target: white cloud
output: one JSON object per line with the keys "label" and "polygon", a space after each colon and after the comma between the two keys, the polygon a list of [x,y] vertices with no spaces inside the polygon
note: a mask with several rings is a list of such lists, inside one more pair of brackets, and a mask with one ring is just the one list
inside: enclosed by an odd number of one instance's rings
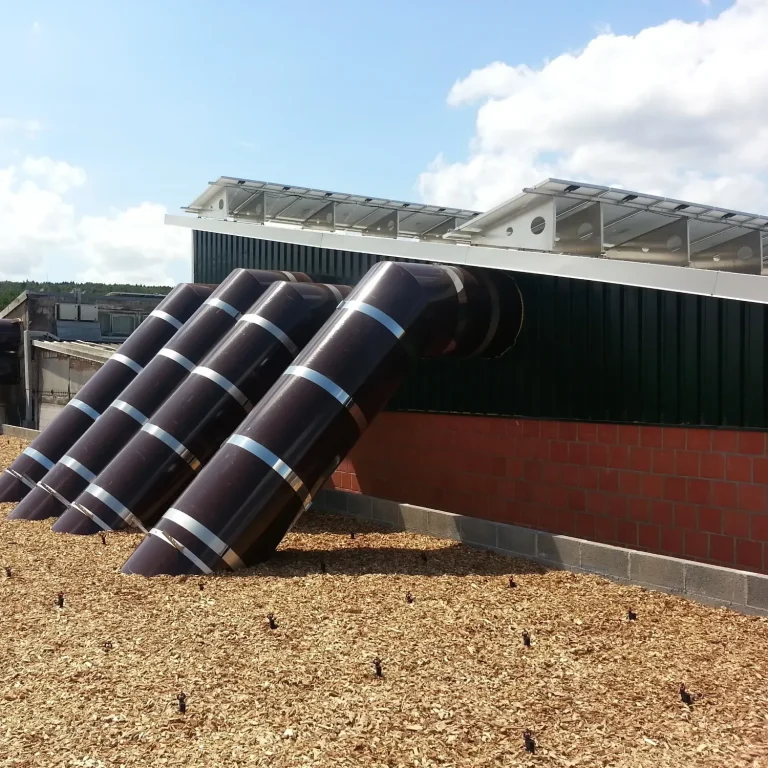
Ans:
{"label": "white cloud", "polygon": [[475,131],[466,160],[450,163],[440,154],[419,179],[420,194],[428,202],[484,209],[519,192],[522,187],[552,176],[612,185],[749,210],[768,211],[768,58],[764,53],[764,38],[768,23],[768,0],[741,0],[715,18],[696,24],[673,20],[631,36],[600,33],[580,52],[563,54],[537,68],[494,62],[456,82],[447,97],[449,106],[478,105]]}
{"label": "white cloud", "polygon": [[7,135],[17,134],[27,138],[35,138],[41,129],[41,125],[39,121],[35,120],[23,120],[0,116],[0,136]]}
{"label": "white cloud", "polygon": [[133,282],[149,284],[173,284],[188,272],[190,256],[190,233],[162,224],[166,209],[161,205],[145,202],[130,208],[112,211],[108,216],[82,215],[67,198],[68,193],[86,183],[87,175],[83,169],[49,158],[26,157],[19,165],[0,169],[0,278],[10,278],[91,280],[101,282]]}

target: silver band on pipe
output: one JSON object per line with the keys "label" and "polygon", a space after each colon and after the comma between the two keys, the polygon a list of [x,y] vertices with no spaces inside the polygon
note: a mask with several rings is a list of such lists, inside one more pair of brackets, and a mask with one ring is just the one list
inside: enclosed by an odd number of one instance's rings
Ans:
{"label": "silver band on pipe", "polygon": [[20,481],[32,490],[33,490],[37,487],[35,483],[24,475],[12,469],[8,468],[3,471],[7,473],[11,476]]}
{"label": "silver band on pipe", "polygon": [[243,435],[234,434],[226,441],[251,453],[265,463],[285,480],[299,497],[305,510],[312,505],[312,496],[304,483],[294,470],[275,454],[261,444]]}
{"label": "silver band on pipe", "polygon": [[171,521],[193,535],[219,556],[233,570],[246,567],[244,562],[228,545],[205,526],[181,510],[174,508],[169,508],[156,526],[162,530],[163,523],[167,520]]}
{"label": "silver band on pipe", "polygon": [[235,319],[239,319],[242,313],[231,305],[217,298],[209,298],[204,303],[204,304],[218,308],[226,312]]}
{"label": "silver band on pipe", "polygon": [[125,365],[138,374],[143,370],[143,367],[128,357],[120,353],[114,353],[110,359],[118,361]]}
{"label": "silver band on pipe", "polygon": [[98,419],[101,414],[85,402],[75,398],[68,402],[68,405],[72,406],[77,408],[89,416],[94,420]]}
{"label": "silver band on pipe", "polygon": [[152,316],[157,317],[164,320],[170,324],[178,330],[182,327],[183,323],[174,317],[170,314],[160,309],[156,309],[149,313],[150,318]]}
{"label": "silver band on pipe", "polygon": [[375,307],[362,301],[352,300],[346,300],[339,305],[339,309],[348,309],[359,312],[368,316],[377,321],[399,339],[405,334],[405,330],[387,314]]}
{"label": "silver band on pipe", "polygon": [[297,282],[297,278],[296,277],[292,272],[284,270],[280,271],[287,276],[289,282]]}
{"label": "silver band on pipe", "polygon": [[188,549],[175,539],[165,532],[155,527],[150,530],[149,534],[158,538],[168,544],[181,553],[195,565],[199,569],[205,574],[211,574],[213,571],[204,562]]}
{"label": "silver band on pipe", "polygon": [[361,432],[367,427],[367,420],[359,407],[351,396],[344,390],[327,377],[305,366],[290,366],[286,370],[284,375],[291,375],[303,378],[315,384],[323,389],[330,394],[347,409],[356,422]]}
{"label": "silver band on pipe", "polygon": [[23,453],[30,457],[49,471],[54,468],[54,463],[40,452],[32,447],[28,447],[24,449]]}
{"label": "silver band on pipe", "polygon": [[130,525],[145,530],[139,519],[115,497],[96,484],[91,484],[84,491],[102,502]]}
{"label": "silver band on pipe", "polygon": [[198,366],[190,373],[207,378],[217,384],[236,400],[246,411],[250,411],[253,405],[242,391],[234,384],[225,377],[214,370],[204,366]]}
{"label": "silver band on pipe", "polygon": [[91,483],[96,479],[96,475],[85,467],[85,466],[73,458],[65,454],[59,461],[59,463],[67,467],[75,472],[88,482]]}
{"label": "silver band on pipe", "polygon": [[143,431],[155,437],[163,442],[182,458],[195,471],[201,467],[201,462],[179,441],[167,432],[159,427],[150,423],[146,423],[142,428]]}
{"label": "silver band on pipe", "polygon": [[120,410],[124,412],[133,418],[141,425],[146,424],[149,418],[133,406],[122,400],[115,400],[110,407]]}
{"label": "silver band on pipe", "polygon": [[160,350],[157,354],[172,360],[180,365],[189,371],[193,371],[195,364],[187,358],[174,350],[166,347]]}
{"label": "silver band on pipe", "polygon": [[256,314],[251,313],[243,315],[240,319],[241,322],[246,322],[257,325],[265,329],[281,342],[294,357],[299,352],[298,348],[286,333],[284,333],[280,328],[270,321]]}
{"label": "silver band on pipe", "polygon": [[343,297],[341,293],[335,285],[329,284],[324,284],[336,299],[339,303],[343,301]]}

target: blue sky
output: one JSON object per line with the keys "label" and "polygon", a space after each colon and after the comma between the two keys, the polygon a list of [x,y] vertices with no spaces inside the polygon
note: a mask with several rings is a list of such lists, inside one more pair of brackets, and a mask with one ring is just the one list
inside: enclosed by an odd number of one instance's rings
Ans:
{"label": "blue sky", "polygon": [[[46,158],[83,170],[87,177],[63,191],[76,216],[108,217],[146,201],[175,210],[201,192],[207,181],[223,174],[409,199],[442,189],[421,176],[440,154],[444,165],[467,162],[473,145],[484,140],[476,125],[482,110],[472,99],[489,102],[487,87],[453,107],[446,101],[454,83],[495,62],[538,69],[567,52],[581,50],[602,33],[631,36],[675,18],[689,23],[712,19],[733,2],[690,0],[651,0],[641,3],[552,1],[546,3],[434,0],[369,4],[344,1],[271,3],[233,1],[219,5],[190,2],[96,3],[87,1],[16,3],[2,1],[0,116],[8,124],[0,136],[0,168],[19,167],[25,157]],[[47,252],[29,266],[31,273],[62,275],[71,266],[79,275],[108,265],[108,258],[79,264],[70,244],[60,246],[60,260]],[[523,180],[509,177],[509,196],[518,192]],[[0,259],[0,270],[14,270],[13,262]],[[643,72],[627,74],[627,89]],[[539,148],[539,160],[547,164],[548,150]],[[547,108],[559,112],[556,99]]]}

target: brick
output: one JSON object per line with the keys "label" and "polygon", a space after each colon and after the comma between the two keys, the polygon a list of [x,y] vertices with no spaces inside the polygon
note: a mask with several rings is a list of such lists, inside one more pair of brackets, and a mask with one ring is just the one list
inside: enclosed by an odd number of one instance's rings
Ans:
{"label": "brick", "polygon": [[638,545],[643,548],[653,551],[658,550],[660,542],[660,530],[658,526],[650,524],[640,524],[638,528]]}
{"label": "brick", "polygon": [[722,454],[712,453],[702,453],[700,457],[700,467],[699,471],[702,478],[715,479],[724,479],[725,475],[725,458]]}
{"label": "brick", "polygon": [[699,429],[691,428],[687,430],[687,437],[686,446],[688,450],[695,451],[711,451],[711,431],[708,429]]}
{"label": "brick", "polygon": [[768,576],[752,574],[746,577],[747,585],[747,605],[765,610],[768,610]]}
{"label": "brick", "polygon": [[586,497],[586,507],[588,511],[599,514],[605,512],[607,508],[605,495],[598,491],[588,491]]}
{"label": "brick", "polygon": [[687,430],[684,428],[679,428],[667,427],[663,429],[662,438],[662,445],[664,449],[685,449],[687,440],[686,437]]}
{"label": "brick", "polygon": [[586,512],[577,512],[575,518],[575,533],[578,537],[588,539],[595,539],[595,516]]}
{"label": "brick", "polygon": [[616,540],[616,522],[613,518],[601,515],[596,515],[594,518],[594,530],[596,539],[603,542],[611,542]]}
{"label": "brick", "polygon": [[732,510],[722,510],[722,516],[723,524],[722,528],[723,534],[739,538],[746,538],[749,536],[750,522],[750,514],[745,512]]}
{"label": "brick", "polygon": [[734,483],[713,481],[711,489],[712,504],[727,509],[736,507],[737,502],[738,486]]}
{"label": "brick", "polygon": [[568,504],[568,488],[551,487],[549,490],[549,504],[556,509],[566,509]]}
{"label": "brick", "polygon": [[528,460],[523,462],[523,475],[527,481],[535,482],[539,481],[541,477],[542,463],[538,461]]}
{"label": "brick", "polygon": [[589,464],[594,467],[604,467],[609,465],[609,445],[599,443],[589,444]]}
{"label": "brick", "polygon": [[648,474],[642,476],[642,495],[648,498],[657,499],[663,498],[664,492],[664,477],[660,475]]}
{"label": "brick", "polygon": [[620,519],[626,516],[627,504],[627,497],[616,494],[609,494],[607,497],[608,513],[618,519]]}
{"label": "brick", "polygon": [[761,543],[742,539],[736,540],[736,563],[739,567],[757,570],[762,570],[763,564],[763,548]]}
{"label": "brick", "polygon": [[468,544],[491,548],[497,547],[497,531],[499,524],[490,521],[468,517],[461,517],[459,525],[459,531],[462,541]]}
{"label": "brick", "polygon": [[683,541],[684,537],[684,533],[681,529],[667,528],[662,528],[661,533],[661,543],[660,547],[663,552],[675,555],[682,555],[684,548]]}
{"label": "brick", "polygon": [[574,535],[576,527],[576,513],[570,510],[558,509],[555,515],[555,528],[559,533],[567,535]]}
{"label": "brick", "polygon": [[751,482],[752,478],[752,461],[750,457],[741,455],[729,455],[725,457],[725,469],[726,477],[729,481],[740,482]]}
{"label": "brick", "polygon": [[736,570],[710,565],[702,565],[690,563],[685,565],[685,593],[693,595],[701,595],[718,600],[743,605],[747,604],[747,575]]}
{"label": "brick", "polygon": [[762,513],[758,513],[751,516],[751,538],[757,541],[764,542],[768,542],[768,514]]}
{"label": "brick", "polygon": [[700,530],[712,533],[721,533],[722,529],[722,512],[719,508],[705,507],[701,507],[698,514]]}
{"label": "brick", "polygon": [[581,512],[586,510],[586,493],[581,489],[571,489],[568,493],[568,508],[572,510]]}
{"label": "brick", "polygon": [[630,557],[630,581],[661,587],[679,592],[683,592],[685,585],[685,563],[680,559],[642,552],[631,552]]}
{"label": "brick", "polygon": [[573,464],[561,466],[560,479],[561,484],[568,487],[576,487],[580,485],[580,466]]}
{"label": "brick", "polygon": [[611,424],[599,424],[597,428],[597,439],[599,443],[606,444],[614,444],[618,442],[618,426]]}
{"label": "brick", "polygon": [[713,430],[712,435],[712,450],[727,453],[738,451],[738,440],[739,432],[732,430]]}
{"label": "brick", "polygon": [[676,463],[676,473],[678,476],[699,477],[699,453],[688,451],[676,451],[675,457]]}
{"label": "brick", "polygon": [[627,508],[627,514],[629,519],[638,522],[648,522],[650,515],[650,504],[648,500],[644,498],[639,497],[628,499]]}
{"label": "brick", "polygon": [[551,441],[549,449],[550,451],[550,460],[554,462],[567,463],[568,461],[568,448],[569,444],[567,442],[557,441]]}
{"label": "brick", "polygon": [[655,473],[660,474],[665,474],[670,475],[675,473],[675,456],[674,451],[668,450],[655,450],[653,454],[653,459],[652,468]]}
{"label": "brick", "polygon": [[694,479],[689,478],[686,483],[686,492],[688,502],[695,504],[710,504],[711,500],[711,481],[706,480]]}
{"label": "brick", "polygon": [[640,427],[636,425],[619,425],[618,430],[618,442],[623,445],[627,446],[638,445],[640,444]]}
{"label": "brick", "polygon": [[615,469],[627,469],[629,466],[629,447],[624,445],[615,445],[610,446],[609,455],[609,467]]}
{"label": "brick", "polygon": [[710,544],[710,555],[711,559],[724,564],[733,564],[735,559],[735,547],[734,538],[714,534],[710,536],[709,546]]}
{"label": "brick", "polygon": [[609,545],[590,542],[582,542],[581,549],[581,568],[587,571],[613,577],[625,579],[629,578],[629,571],[630,553],[625,549]]}
{"label": "brick", "polygon": [[636,496],[640,494],[641,490],[641,480],[642,476],[639,473],[626,471],[619,472],[619,491],[624,494]]}
{"label": "brick", "polygon": [[656,524],[664,526],[673,524],[674,518],[674,505],[670,502],[664,501],[652,500],[650,506],[650,520]]}
{"label": "brick", "polygon": [[599,489],[606,492],[617,492],[619,487],[619,472],[608,469],[600,469],[599,474]]}
{"label": "brick", "polygon": [[637,447],[630,448],[629,461],[629,466],[631,470],[642,472],[647,472],[651,471],[653,451],[649,448]]}
{"label": "brick", "polygon": [[597,442],[598,438],[598,429],[597,424],[591,423],[580,423],[578,426],[578,441],[583,442]]}
{"label": "brick", "polygon": [[633,547],[637,547],[637,523],[631,521],[621,520],[617,520],[616,535],[617,541],[626,546]]}
{"label": "brick", "polygon": [[758,455],[763,455],[765,452],[765,435],[761,432],[749,432],[745,431],[739,433],[738,451],[743,454]]}
{"label": "brick", "polygon": [[708,534],[702,532],[689,530],[685,532],[684,541],[684,551],[685,555],[704,559],[708,557]]}
{"label": "brick", "polygon": [[579,475],[580,487],[586,491],[598,489],[599,484],[599,471],[596,467],[588,466],[580,467]]}
{"label": "brick", "polygon": [[751,478],[753,482],[768,485],[768,459],[760,458],[755,458],[752,463],[753,469],[753,477]]}
{"label": "brick", "polygon": [[569,443],[568,452],[568,458],[570,463],[584,465],[588,463],[589,450],[587,445],[582,443],[574,443]]}
{"label": "brick", "polygon": [[578,437],[578,424],[574,422],[566,422],[564,421],[559,423],[559,439],[565,441],[575,441]]}
{"label": "brick", "polygon": [[530,529],[512,525],[500,524],[497,529],[497,545],[499,549],[512,553],[525,555],[531,557],[536,556],[536,531]]}
{"label": "brick", "polygon": [[528,438],[540,438],[540,421],[533,419],[527,419],[523,420],[522,429],[522,436]]}
{"label": "brick", "polygon": [[679,501],[683,502],[687,500],[686,487],[686,482],[685,478],[671,477],[666,477],[664,481],[664,499],[671,501]]}
{"label": "brick", "polygon": [[645,426],[641,428],[641,437],[640,442],[642,446],[657,448],[662,448],[662,440],[663,430],[661,427],[649,426]]}
{"label": "brick", "polygon": [[581,563],[581,543],[579,539],[539,532],[536,535],[536,557],[556,565],[579,567]]}
{"label": "brick", "polygon": [[768,512],[766,508],[766,487],[762,485],[752,484],[742,484],[738,486],[738,500],[737,505],[739,509],[747,511],[760,512]]}
{"label": "brick", "polygon": [[688,504],[676,504],[674,508],[674,521],[675,527],[690,530],[696,530],[698,527],[698,511],[696,507]]}

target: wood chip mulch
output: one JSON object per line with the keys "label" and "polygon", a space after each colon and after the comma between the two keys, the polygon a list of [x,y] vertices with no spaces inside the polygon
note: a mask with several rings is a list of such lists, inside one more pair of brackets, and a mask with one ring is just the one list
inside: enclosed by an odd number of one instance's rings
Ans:
{"label": "wood chip mulch", "polygon": [[[235,574],[183,579],[127,577],[117,571],[141,538],[134,533],[78,538],[51,533],[49,523],[0,522],[0,768],[53,767],[256,766],[482,767],[487,766],[713,766],[768,766],[768,621],[586,576],[544,571],[538,566],[426,537],[387,531],[346,518],[310,513],[285,540],[276,558],[262,566]],[[19,450],[19,442],[0,437],[0,460],[6,465]],[[690,708],[680,699],[680,682],[700,698]],[[530,730],[537,752],[525,752],[523,731]],[[187,712],[179,712],[182,692]],[[13,507],[1,505],[2,518]]]}

